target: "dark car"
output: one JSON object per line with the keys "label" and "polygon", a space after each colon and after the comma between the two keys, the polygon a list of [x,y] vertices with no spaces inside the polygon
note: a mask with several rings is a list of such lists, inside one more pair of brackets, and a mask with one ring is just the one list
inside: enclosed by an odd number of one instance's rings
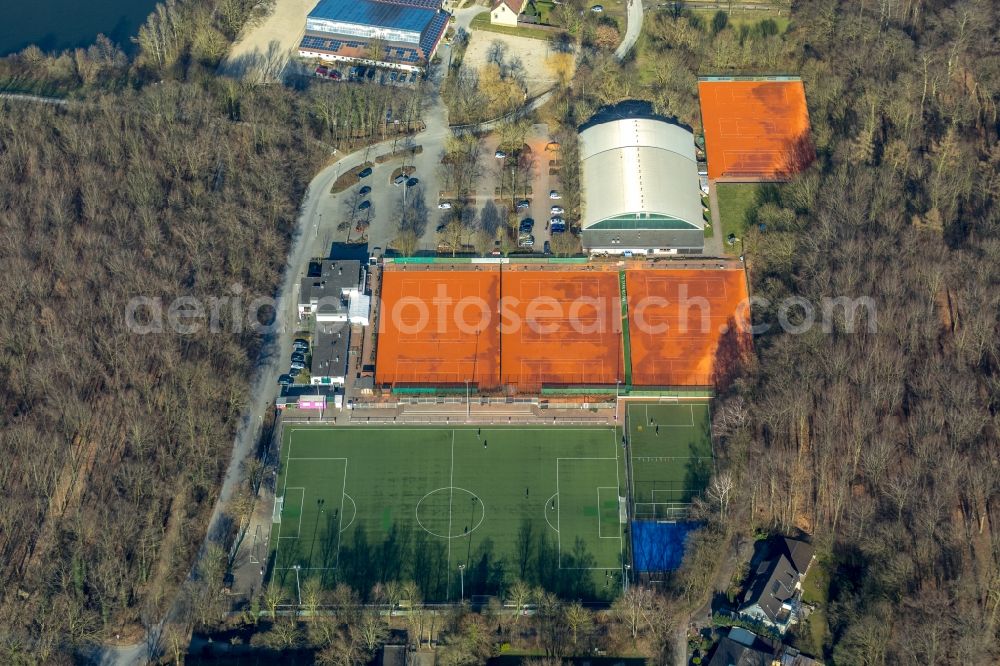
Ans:
{"label": "dark car", "polygon": [[411,177],[406,181],[406,185],[407,187],[411,187],[416,185],[419,183],[419,179],[415,177]]}
{"label": "dark car", "polygon": [[330,79],[336,80],[340,80],[342,79],[342,75],[340,71],[336,70],[331,70],[328,75]]}
{"label": "dark car", "polygon": [[368,72],[366,78],[369,80],[374,80],[374,78],[376,74],[376,70],[374,68],[370,68]]}
{"label": "dark car", "polygon": [[369,200],[365,200],[360,203],[358,207],[359,210],[366,210],[371,207],[371,203]]}
{"label": "dark car", "polygon": [[526,218],[520,221],[519,230],[522,233],[526,233],[530,232],[533,228],[534,221],[530,218]]}
{"label": "dark car", "polygon": [[367,167],[358,173],[358,178],[365,178],[369,176],[373,173],[373,169],[371,167]]}
{"label": "dark car", "polygon": [[525,199],[518,201],[516,205],[516,209],[520,210],[528,208],[530,205],[530,201],[526,199]]}
{"label": "dark car", "polygon": [[552,254],[550,241],[545,241],[543,246],[543,250],[546,255]]}
{"label": "dark car", "polygon": [[370,186],[364,186],[359,190],[359,194],[363,196],[368,194],[372,191]]}
{"label": "dark car", "polygon": [[308,340],[301,338],[293,340],[292,347],[301,347],[308,348],[309,344]]}
{"label": "dark car", "polygon": [[298,351],[294,351],[291,355],[291,361],[296,361],[305,362],[305,356],[304,352]]}
{"label": "dark car", "polygon": [[293,377],[289,374],[281,374],[278,379],[278,384],[281,386],[290,386],[293,382]]}

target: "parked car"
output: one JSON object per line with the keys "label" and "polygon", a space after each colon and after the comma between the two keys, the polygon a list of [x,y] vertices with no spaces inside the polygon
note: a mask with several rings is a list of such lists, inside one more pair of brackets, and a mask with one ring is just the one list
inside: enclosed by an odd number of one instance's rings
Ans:
{"label": "parked car", "polygon": [[330,79],[335,80],[342,80],[342,73],[337,70],[330,70],[328,75]]}
{"label": "parked car", "polygon": [[555,200],[561,199],[561,197],[560,193],[556,190],[551,190],[549,194],[549,198]]}
{"label": "parked car", "polygon": [[329,71],[327,67],[319,66],[314,70],[316,76],[325,77],[327,76]]}
{"label": "parked car", "polygon": [[371,204],[370,200],[364,200],[359,204],[358,209],[361,210],[366,210],[370,208]]}
{"label": "parked car", "polygon": [[555,217],[551,217],[549,221],[551,225],[564,225],[565,223],[564,218],[557,216],[553,216]]}
{"label": "parked car", "polygon": [[493,256],[499,256],[502,254],[501,247],[501,243],[498,239],[494,243],[493,251],[492,249],[491,254]]}
{"label": "parked car", "polygon": [[364,196],[370,193],[372,188],[369,186],[363,186],[359,191],[360,195]]}
{"label": "parked car", "polygon": [[520,221],[519,230],[522,234],[530,232],[533,228],[534,221],[530,218],[526,218]]}
{"label": "parked car", "polygon": [[295,361],[290,364],[290,370],[293,377],[298,373],[293,372],[297,370],[301,371],[304,367],[304,362]]}
{"label": "parked car", "polygon": [[370,68],[367,73],[366,78],[370,81],[374,80],[375,75],[377,70],[373,68]]}
{"label": "parked car", "polygon": [[418,184],[419,183],[419,179],[415,177],[410,177],[406,182],[406,187],[412,187]]}
{"label": "parked car", "polygon": [[406,176],[401,174],[395,178],[394,177],[393,184],[398,186],[399,185],[403,183],[407,180]]}
{"label": "parked car", "polygon": [[518,242],[518,247],[523,248],[533,247],[534,240],[533,236],[529,235],[524,235],[519,237]]}
{"label": "parked car", "polygon": [[566,228],[565,223],[554,223],[550,225],[550,233],[560,233],[565,232]]}
{"label": "parked car", "polygon": [[544,254],[549,255],[547,254],[552,254],[550,240],[549,242],[548,240],[544,242],[543,249]]}
{"label": "parked car", "polygon": [[526,199],[521,199],[523,200],[518,201],[516,205],[516,209],[521,210],[525,209],[530,207],[530,201]]}
{"label": "parked car", "polygon": [[564,213],[564,209],[562,207],[558,206],[552,206],[550,209],[550,214],[553,215],[560,215]]}
{"label": "parked car", "polygon": [[309,348],[309,343],[306,339],[298,338],[298,339],[293,340],[292,346],[297,348],[301,347],[307,349]]}
{"label": "parked car", "polygon": [[440,202],[438,206],[439,209],[447,210],[452,208],[452,204],[449,202]]}
{"label": "parked car", "polygon": [[602,5],[595,5],[590,8],[592,12],[597,13],[603,13],[604,9]]}
{"label": "parked car", "polygon": [[293,353],[290,360],[293,363],[300,362],[304,364],[305,360],[305,355],[300,353]]}
{"label": "parked car", "polygon": [[495,158],[499,159],[503,159],[507,157],[507,154],[503,151],[498,149],[495,153]]}
{"label": "parked car", "polygon": [[293,378],[297,378],[302,372],[303,368],[296,367],[292,367],[289,371],[289,376]]}
{"label": "parked car", "polygon": [[358,178],[360,179],[365,178],[373,174],[373,170],[371,167],[367,167],[358,173]]}
{"label": "parked car", "polygon": [[291,375],[287,374],[281,374],[278,379],[278,384],[285,387],[289,386],[293,383],[293,379]]}

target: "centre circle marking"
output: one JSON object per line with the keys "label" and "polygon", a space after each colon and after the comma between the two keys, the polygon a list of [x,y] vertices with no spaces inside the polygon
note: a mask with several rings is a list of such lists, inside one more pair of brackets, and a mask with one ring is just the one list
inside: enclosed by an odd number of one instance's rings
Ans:
{"label": "centre circle marking", "polygon": [[[463,538],[474,532],[477,528],[481,526],[485,518],[485,506],[481,498],[470,490],[459,487],[451,486],[449,487],[442,487],[431,491],[424,495],[417,503],[415,510],[415,517],[418,524],[421,528],[433,536],[440,538],[447,539]],[[442,492],[450,492],[452,491],[460,492],[466,494],[471,498],[475,498],[482,510],[478,522],[467,531],[459,534],[449,536],[438,533],[426,527],[421,521],[419,515],[420,506],[429,496]],[[455,505],[454,498],[451,503],[453,509]]]}

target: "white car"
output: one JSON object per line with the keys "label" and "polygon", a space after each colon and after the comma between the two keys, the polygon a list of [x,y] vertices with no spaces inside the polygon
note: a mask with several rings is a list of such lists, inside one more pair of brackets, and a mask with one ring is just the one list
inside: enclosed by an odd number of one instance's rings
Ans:
{"label": "white car", "polygon": [[558,206],[552,206],[550,209],[550,214],[553,215],[559,215],[563,213],[564,213],[564,209],[562,207]]}
{"label": "white car", "polygon": [[499,159],[503,159],[506,158],[507,154],[505,152],[501,150],[497,150],[495,153],[495,158]]}
{"label": "white car", "polygon": [[591,7],[591,11],[595,13],[601,13],[605,10],[604,9],[602,5],[595,5]]}
{"label": "white car", "polygon": [[449,202],[443,202],[438,205],[439,210],[440,209],[444,209],[442,210],[451,209],[453,205]]}
{"label": "white car", "polygon": [[551,190],[549,194],[549,198],[555,200],[561,199],[561,196],[557,190]]}

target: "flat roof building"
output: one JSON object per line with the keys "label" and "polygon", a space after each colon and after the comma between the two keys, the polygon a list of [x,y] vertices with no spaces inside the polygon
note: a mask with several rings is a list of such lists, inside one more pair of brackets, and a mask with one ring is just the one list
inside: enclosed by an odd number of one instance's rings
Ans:
{"label": "flat roof building", "polygon": [[704,246],[704,224],[693,133],[684,128],[657,118],[627,117],[598,123],[581,130],[579,137],[581,170],[582,238],[584,248],[592,253],[625,254],[654,254],[701,253]]}
{"label": "flat roof building", "polygon": [[361,297],[361,262],[353,260],[322,260],[316,273],[301,279],[298,307],[299,317],[315,316],[317,322],[345,322],[349,321],[351,300]]}
{"label": "flat roof building", "polygon": [[379,66],[410,71],[422,70],[432,58],[447,28],[449,14],[440,10],[440,0],[321,0],[307,16],[304,35],[300,43],[299,52],[301,57]]}
{"label": "flat roof building", "polygon": [[315,385],[344,385],[347,371],[350,334],[350,326],[343,323],[324,323],[317,325],[316,333],[314,339],[310,372],[310,384]]}

